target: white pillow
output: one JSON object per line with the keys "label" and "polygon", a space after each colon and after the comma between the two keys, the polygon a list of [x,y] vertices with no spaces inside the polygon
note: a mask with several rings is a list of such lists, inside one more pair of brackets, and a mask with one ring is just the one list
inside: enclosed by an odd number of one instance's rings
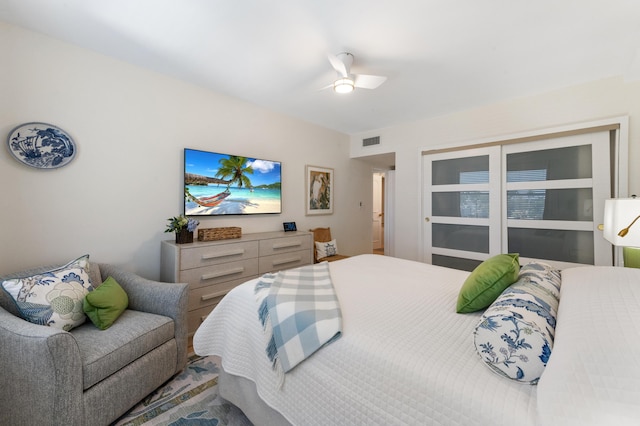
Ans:
{"label": "white pillow", "polygon": [[93,289],[89,277],[89,256],[85,255],[61,267],[29,276],[6,280],[2,282],[2,287],[13,299],[22,318],[30,322],[41,325],[50,326],[67,331],[84,323],[86,318],[83,309],[83,302],[86,294]]}
{"label": "white pillow", "polygon": [[323,258],[333,256],[338,253],[337,244],[335,239],[328,242],[315,242],[316,248],[317,259],[319,260]]}

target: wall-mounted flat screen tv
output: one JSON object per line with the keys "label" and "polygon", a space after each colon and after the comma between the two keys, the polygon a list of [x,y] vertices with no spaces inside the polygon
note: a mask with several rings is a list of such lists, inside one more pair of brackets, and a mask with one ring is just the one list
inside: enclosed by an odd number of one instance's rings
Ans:
{"label": "wall-mounted flat screen tv", "polygon": [[184,211],[187,216],[246,215],[259,214],[280,214],[282,208],[281,185],[281,162],[184,148]]}

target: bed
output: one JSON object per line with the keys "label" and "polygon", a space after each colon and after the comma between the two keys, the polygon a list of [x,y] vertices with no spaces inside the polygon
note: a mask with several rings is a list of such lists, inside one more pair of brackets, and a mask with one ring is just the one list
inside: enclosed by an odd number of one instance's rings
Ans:
{"label": "bed", "polygon": [[456,302],[462,285],[470,273],[386,256],[362,255],[329,264],[331,277],[342,313],[342,336],[316,352],[288,373],[282,387],[265,352],[265,336],[256,312],[255,280],[244,283],[228,293],[203,323],[194,336],[194,349],[197,354],[221,356],[220,395],[243,410],[254,424],[334,425],[363,424],[405,425],[531,425],[640,424],[640,269],[601,267],[578,267],[562,271],[562,283],[553,350],[537,385],[527,384],[498,375],[483,362],[474,343],[474,334],[485,311],[463,314],[456,313]]}

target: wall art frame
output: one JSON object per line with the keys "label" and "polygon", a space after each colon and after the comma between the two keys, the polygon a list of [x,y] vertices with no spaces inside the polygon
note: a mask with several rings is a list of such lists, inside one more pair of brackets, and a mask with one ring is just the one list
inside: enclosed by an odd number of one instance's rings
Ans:
{"label": "wall art frame", "polygon": [[306,203],[305,214],[309,216],[312,215],[328,215],[333,214],[334,206],[334,169],[330,168],[306,165],[305,172],[305,199]]}

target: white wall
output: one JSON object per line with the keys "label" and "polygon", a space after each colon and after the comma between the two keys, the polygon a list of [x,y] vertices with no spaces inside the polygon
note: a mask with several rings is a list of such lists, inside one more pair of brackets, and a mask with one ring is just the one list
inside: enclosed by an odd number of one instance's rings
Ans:
{"label": "white wall", "polygon": [[[391,152],[396,152],[396,192],[394,234],[395,256],[419,261],[423,217],[421,213],[421,151],[426,148],[464,142],[472,142],[487,138],[561,126],[569,124],[627,115],[629,116],[629,194],[640,194],[640,168],[634,166],[640,163],[640,114],[640,81],[626,82],[620,77],[597,81],[544,94],[503,102],[444,116],[407,123],[387,128],[351,136],[351,157],[355,158]],[[372,147],[362,147],[362,138],[381,135],[381,145]]]}
{"label": "white wall", "polygon": [[[78,144],[78,155],[68,166],[53,170],[38,170],[18,163],[5,148],[0,155],[0,179],[2,236],[0,242],[0,274],[38,265],[68,261],[87,252],[94,261],[115,263],[149,278],[158,278],[160,240],[173,238],[173,234],[165,234],[166,218],[182,213],[182,149],[186,147],[283,161],[283,211],[282,215],[235,216],[202,220],[200,227],[241,226],[243,233],[281,230],[283,221],[296,221],[300,231],[328,224],[339,238],[341,250],[347,254],[370,252],[371,167],[362,161],[349,159],[349,139],[346,135],[297,120],[152,72],[0,22],[0,132],[3,142],[14,127],[26,122],[37,121],[55,124],[68,132]],[[304,213],[304,184],[305,164],[335,168],[334,215],[306,217]]]}

